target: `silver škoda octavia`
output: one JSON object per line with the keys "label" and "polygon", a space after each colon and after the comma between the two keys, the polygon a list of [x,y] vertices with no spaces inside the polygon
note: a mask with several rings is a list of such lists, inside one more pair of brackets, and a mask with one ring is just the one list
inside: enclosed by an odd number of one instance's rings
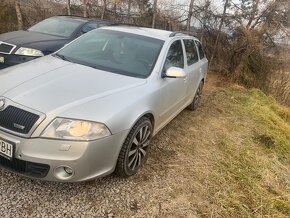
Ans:
{"label": "silver \u0161koda octavia", "polygon": [[102,28],[88,33],[77,39],[52,55],[0,71],[0,166],[7,169],[29,177],[53,181],[64,181],[73,182],[89,180],[115,172],[122,176],[130,176],[136,173],[146,160],[151,138],[186,107],[194,110],[199,103],[206,74],[208,62],[202,49],[200,42],[195,38],[187,35],[154,29],[123,26],[113,26]]}

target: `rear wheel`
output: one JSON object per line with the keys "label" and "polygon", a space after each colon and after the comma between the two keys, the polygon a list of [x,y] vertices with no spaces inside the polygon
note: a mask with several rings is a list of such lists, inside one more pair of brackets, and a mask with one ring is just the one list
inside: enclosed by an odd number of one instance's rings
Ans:
{"label": "rear wheel", "polygon": [[203,87],[204,84],[203,80],[202,80],[199,85],[194,97],[194,98],[192,102],[188,107],[188,109],[192,110],[192,111],[196,110],[200,103],[202,95]]}
{"label": "rear wheel", "polygon": [[152,135],[153,130],[152,125],[149,119],[145,117],[143,117],[136,123],[128,135],[123,145],[121,150],[117,161],[116,172],[119,176],[126,177],[136,174],[137,172],[147,160],[147,154],[149,145],[151,141]]}

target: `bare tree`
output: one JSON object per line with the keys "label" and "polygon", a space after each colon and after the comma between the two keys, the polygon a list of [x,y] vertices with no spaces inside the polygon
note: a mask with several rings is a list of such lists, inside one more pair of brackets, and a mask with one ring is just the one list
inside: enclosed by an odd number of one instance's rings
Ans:
{"label": "bare tree", "polygon": [[255,18],[255,15],[257,11],[260,0],[255,0],[253,3],[253,5],[249,20],[246,27],[247,29],[251,27],[251,25]]}
{"label": "bare tree", "polygon": [[158,0],[154,0],[153,7],[153,17],[152,24],[152,28],[155,28],[156,19],[157,13],[157,4]]}
{"label": "bare tree", "polygon": [[209,13],[209,8],[211,3],[210,0],[206,0],[205,3],[203,10],[204,11],[203,16],[203,18],[201,22],[202,22],[202,29],[201,38],[200,38],[202,45],[204,42],[204,37],[205,33],[206,23],[208,19]]}
{"label": "bare tree", "polygon": [[22,30],[23,28],[23,21],[20,5],[20,0],[16,0],[15,3],[15,7],[18,23],[18,30]]}
{"label": "bare tree", "polygon": [[214,46],[210,61],[209,65],[211,65],[213,59],[216,52],[216,51],[218,44],[221,32],[225,18],[226,14],[226,11],[228,6],[229,0],[225,0],[224,9],[223,7],[223,12],[220,22],[219,26],[216,40]]}
{"label": "bare tree", "polygon": [[115,21],[117,17],[117,0],[113,0],[113,9],[112,9],[114,16]]}
{"label": "bare tree", "polygon": [[69,0],[66,1],[67,15],[69,15],[70,17],[71,13],[71,5],[70,7],[71,1]]}
{"label": "bare tree", "polygon": [[186,28],[187,31],[190,31],[191,20],[193,15],[193,8],[194,0],[191,0],[190,2],[188,14]]}

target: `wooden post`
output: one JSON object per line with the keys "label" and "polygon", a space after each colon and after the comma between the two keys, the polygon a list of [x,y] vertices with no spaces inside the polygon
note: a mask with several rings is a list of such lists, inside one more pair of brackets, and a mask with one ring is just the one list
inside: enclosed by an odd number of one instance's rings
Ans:
{"label": "wooden post", "polygon": [[159,0],[154,0],[153,9],[153,17],[152,24],[152,28],[155,28],[156,24],[157,9],[157,1]]}
{"label": "wooden post", "polygon": [[18,23],[18,30],[23,30],[23,22],[21,10],[20,5],[20,0],[16,0],[15,3],[15,7]]}
{"label": "wooden post", "polygon": [[67,15],[71,16],[71,9],[70,4],[70,0],[68,0],[66,1]]}
{"label": "wooden post", "polygon": [[130,21],[130,16],[131,8],[132,0],[129,0],[128,3],[128,7],[127,20],[128,24]]}
{"label": "wooden post", "polygon": [[103,5],[102,12],[101,19],[104,19],[105,14],[106,10],[107,3],[106,0],[103,0]]}
{"label": "wooden post", "polygon": [[84,17],[88,17],[88,10],[87,6],[88,4],[88,0],[83,0],[83,8],[84,6],[83,11],[83,15]]}

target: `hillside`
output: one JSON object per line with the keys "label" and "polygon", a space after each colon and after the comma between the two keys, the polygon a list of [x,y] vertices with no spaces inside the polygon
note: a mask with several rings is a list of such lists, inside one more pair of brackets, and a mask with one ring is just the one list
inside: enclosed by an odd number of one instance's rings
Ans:
{"label": "hillside", "polygon": [[200,108],[194,112],[185,110],[154,138],[150,156],[146,165],[140,173],[128,179],[122,179],[112,176],[81,184],[62,184],[36,181],[17,176],[0,169],[1,191],[0,201],[1,203],[0,214],[8,216],[52,216],[69,217],[73,216],[122,217],[271,217],[290,217],[290,109],[279,106],[274,100],[255,89],[248,90],[242,87],[224,83],[214,75],[209,75],[206,85],[203,100]]}

